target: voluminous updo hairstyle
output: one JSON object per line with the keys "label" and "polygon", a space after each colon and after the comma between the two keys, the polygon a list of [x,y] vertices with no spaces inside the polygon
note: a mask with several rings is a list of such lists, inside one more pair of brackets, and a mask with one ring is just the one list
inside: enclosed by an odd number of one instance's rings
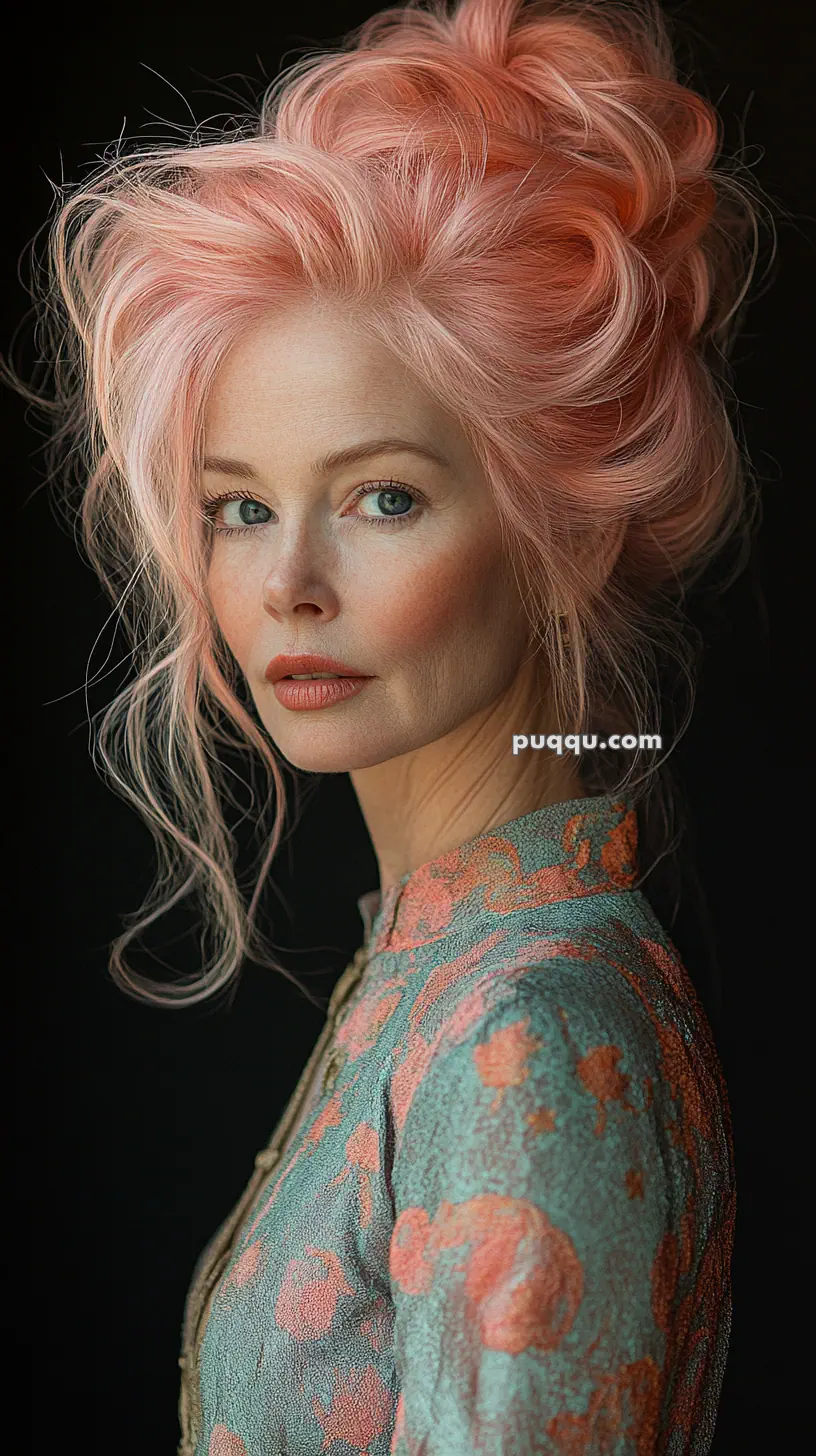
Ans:
{"label": "voluminous updo hairstyle", "polygon": [[[245,957],[283,971],[258,929],[260,894],[281,836],[286,805],[281,759],[259,721],[207,601],[208,535],[198,505],[197,475],[207,394],[227,351],[260,314],[306,296],[346,303],[461,422],[489,478],[550,680],[561,730],[657,732],[656,654],[685,659],[680,599],[724,545],[750,532],[753,484],[731,422],[726,358],[756,262],[758,205],[739,163],[716,163],[722,141],[713,105],[678,79],[666,22],[656,3],[603,0],[465,0],[386,10],[361,26],[341,50],[307,56],[271,84],[258,114],[212,138],[193,130],[183,145],[119,147],[84,182],[63,190],[51,228],[41,324],[56,368],[56,451],[69,462],[63,491],[88,555],[129,635],[136,675],[103,713],[95,758],[113,788],[139,809],[156,838],[162,867],[146,903],[111,948],[111,974],[128,993],[164,1005],[190,1005],[232,986]],[[124,953],[137,933],[191,891],[202,897],[201,974],[158,985],[127,965]],[[234,837],[223,814],[231,795],[217,745],[248,746],[269,773],[266,826],[248,906],[238,886]],[[657,772],[629,754],[626,768],[590,754],[599,792],[636,782],[642,795],[657,793]]]}

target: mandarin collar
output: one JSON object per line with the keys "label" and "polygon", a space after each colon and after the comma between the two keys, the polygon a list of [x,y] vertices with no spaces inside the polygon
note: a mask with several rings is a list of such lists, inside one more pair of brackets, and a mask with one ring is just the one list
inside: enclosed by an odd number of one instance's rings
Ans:
{"label": "mandarin collar", "polygon": [[363,924],[368,955],[406,950],[445,937],[479,916],[534,908],[598,893],[632,889],[637,875],[637,817],[633,802],[625,792],[548,804],[483,833],[406,873],[400,880],[382,890],[369,890],[358,898],[357,905]]}

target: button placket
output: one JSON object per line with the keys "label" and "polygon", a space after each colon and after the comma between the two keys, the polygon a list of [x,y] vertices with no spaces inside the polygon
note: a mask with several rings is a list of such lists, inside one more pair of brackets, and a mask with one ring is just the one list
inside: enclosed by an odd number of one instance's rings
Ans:
{"label": "button placket", "polygon": [[339,1074],[347,1059],[347,1048],[337,1044],[336,1038],[339,1030],[347,1019],[360,996],[362,975],[367,963],[363,948],[352,964],[356,974],[344,988],[344,994],[336,1006],[333,1021],[332,1041],[324,1070],[322,1081],[322,1091],[323,1095],[332,1090]]}

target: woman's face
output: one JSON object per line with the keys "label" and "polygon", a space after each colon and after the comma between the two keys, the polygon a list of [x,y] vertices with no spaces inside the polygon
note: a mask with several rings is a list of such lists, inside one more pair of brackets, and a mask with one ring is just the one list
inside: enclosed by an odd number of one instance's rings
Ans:
{"label": "woman's face", "polygon": [[[209,586],[212,605],[225,640],[248,681],[260,718],[286,760],[307,771],[340,772],[379,764],[438,740],[492,704],[512,683],[527,649],[528,625],[512,572],[503,552],[499,522],[487,481],[456,421],[419,387],[389,350],[364,338],[347,313],[319,309],[310,303],[262,322],[235,347],[220,370],[207,407],[201,489],[205,507],[214,511]],[[304,709],[292,701],[336,690],[274,686],[266,671],[278,654],[325,654],[368,679],[344,700]],[[244,499],[215,500],[237,491]]]}

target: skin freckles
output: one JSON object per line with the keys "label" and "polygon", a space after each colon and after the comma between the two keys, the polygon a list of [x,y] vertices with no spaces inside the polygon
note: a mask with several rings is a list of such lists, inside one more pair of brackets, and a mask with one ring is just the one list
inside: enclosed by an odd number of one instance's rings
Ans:
{"label": "skin freckles", "polygon": [[[529,648],[529,625],[506,554],[490,486],[459,424],[430,397],[389,350],[364,336],[348,312],[305,303],[262,321],[233,348],[220,369],[206,411],[204,456],[242,462],[253,471],[253,479],[202,469],[201,488],[205,500],[238,490],[250,500],[215,504],[208,586],[218,625],[252,692],[261,720],[286,760],[311,772],[350,772],[379,859],[382,886],[467,839],[538,807],[583,792],[574,767],[542,753],[512,757],[512,732],[553,730],[543,716],[541,671]],[[263,674],[270,659],[281,652],[326,653],[375,678],[356,697],[328,708],[296,713],[279,703]],[[396,448],[316,474],[314,467],[327,453],[385,437],[414,442],[436,453],[436,461]],[[404,491],[397,508],[407,519],[390,521],[379,491]],[[226,526],[244,526],[236,535],[219,533]]]}

